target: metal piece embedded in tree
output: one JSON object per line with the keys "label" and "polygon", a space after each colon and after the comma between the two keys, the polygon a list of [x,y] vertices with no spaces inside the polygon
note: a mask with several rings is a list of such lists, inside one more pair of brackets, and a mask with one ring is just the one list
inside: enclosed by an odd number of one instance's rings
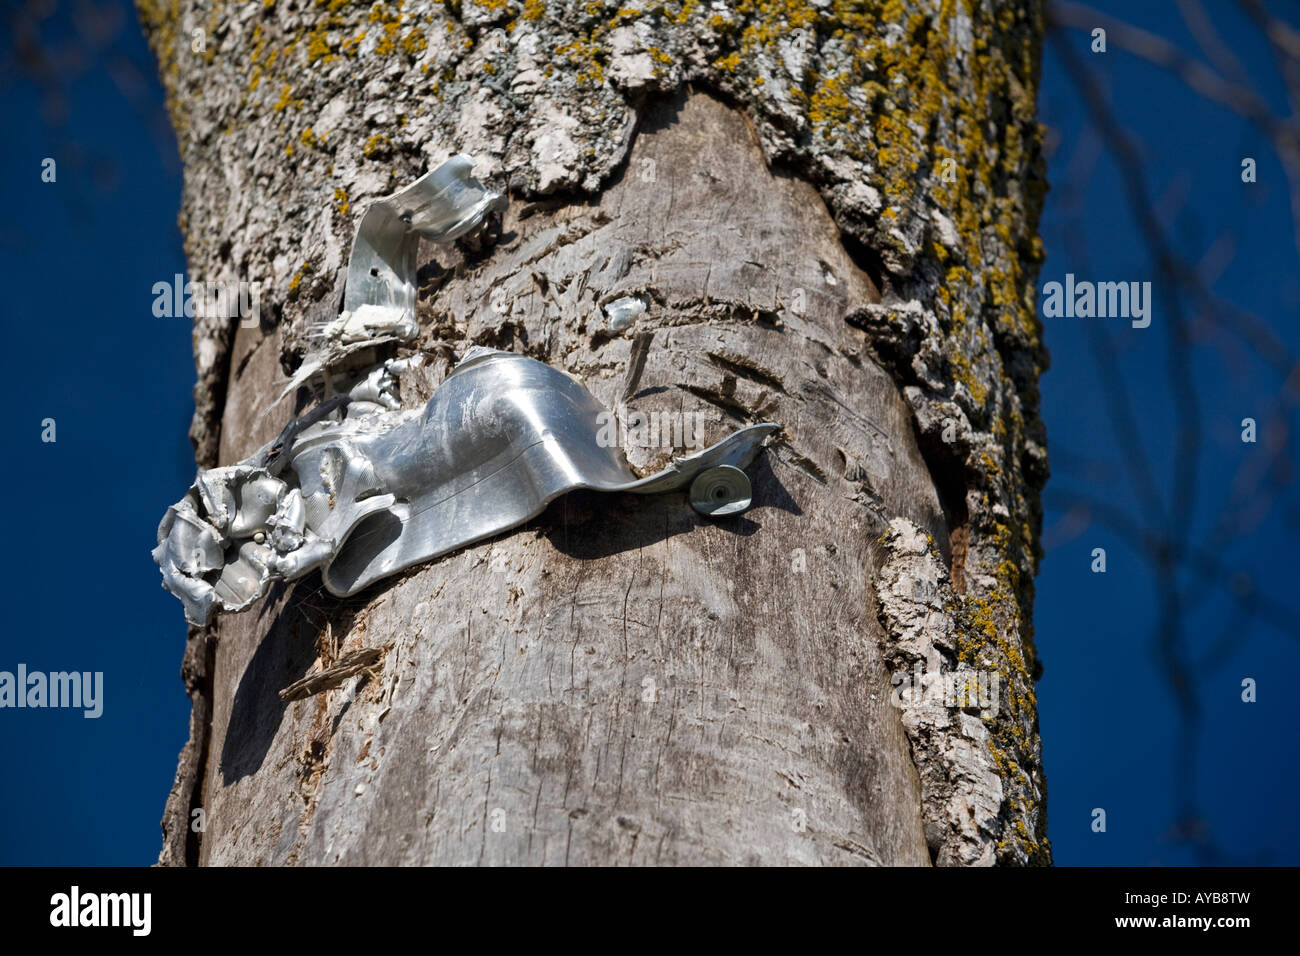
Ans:
{"label": "metal piece embedded in tree", "polygon": [[[607,412],[582,384],[562,371],[526,356],[477,346],[467,352],[421,408],[402,409],[398,400],[399,377],[422,363],[422,355],[376,363],[349,388],[288,425],[276,439],[239,464],[204,470],[160,522],[154,554],[167,588],[182,601],[189,622],[206,626],[215,610],[240,611],[262,596],[272,581],[293,580],[320,568],[325,589],[339,597],[351,595],[380,579],[523,524],[564,493],[578,489],[645,494],[691,488],[690,503],[700,513],[721,518],[750,507],[750,483],[743,471],[775,424],[748,425],[701,452],[677,459],[655,474],[638,479],[619,449],[602,440]],[[352,248],[343,313],[330,327],[322,351],[306,360],[285,393],[358,347],[413,339],[419,332],[414,313],[417,235],[447,242],[476,230],[505,200],[469,177],[472,160],[459,155],[365,212]]]}
{"label": "metal piece embedded in tree", "polygon": [[350,252],[342,313],[337,318],[314,329],[314,346],[281,394],[277,402],[317,375],[372,347],[395,342],[411,342],[420,330],[415,316],[418,238],[445,244],[473,234],[483,226],[491,213],[506,209],[506,196],[488,189],[472,177],[473,159],[459,153],[397,192],[371,204],[361,218]]}
{"label": "metal piece embedded in tree", "polygon": [[633,325],[637,318],[645,312],[647,307],[645,299],[640,296],[625,296],[609,303],[604,307],[608,320],[608,326],[611,331],[618,332],[624,331]]}
{"label": "metal piece embedded in tree", "polygon": [[696,511],[714,517],[722,517],[743,512],[749,508],[752,500],[751,483],[744,471],[730,464],[722,464],[702,472],[695,477],[689,491],[690,503]]}
{"label": "metal piece embedded in tree", "polygon": [[[777,424],[746,426],[701,452],[676,459],[654,475],[637,479],[619,450],[598,441],[604,409],[584,386],[562,371],[526,356],[475,346],[458,363],[421,409],[392,409],[389,394],[370,395],[369,379],[352,392],[327,400],[243,463],[202,471],[185,497],[166,511],[153,555],[163,572],[164,586],[182,600],[189,622],[205,626],[215,610],[237,611],[249,607],[276,580],[294,580],[319,567],[326,590],[347,597],[387,576],[525,523],[563,493],[577,489],[645,494],[675,491],[705,478],[706,495],[691,495],[696,510],[721,517],[749,506],[750,486],[742,471]],[[390,361],[384,366],[390,384],[407,368],[410,360]]]}
{"label": "metal piece embedded in tree", "polygon": [[477,230],[491,212],[504,210],[508,201],[503,195],[487,189],[471,176],[473,158],[458,153],[405,188],[368,206],[359,224],[349,259],[342,316],[350,316],[349,324],[361,329],[384,329],[410,340],[418,331],[415,315],[418,237],[441,243],[449,243]]}

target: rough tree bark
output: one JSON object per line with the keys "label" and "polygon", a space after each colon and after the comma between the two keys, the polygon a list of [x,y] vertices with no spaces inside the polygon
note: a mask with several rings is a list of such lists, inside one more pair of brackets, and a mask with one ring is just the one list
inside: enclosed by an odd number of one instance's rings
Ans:
{"label": "rough tree bark", "polygon": [[[772,420],[785,428],[754,465],[755,508],[713,523],[694,515],[683,497],[568,495],[527,527],[420,567],[343,602],[329,597],[315,577],[275,590],[260,606],[190,633],[183,672],[195,706],[165,820],[161,863],[741,863],[1020,864],[1049,862],[1030,611],[1046,460],[1036,384],[1046,361],[1035,313],[1036,223],[1044,188],[1035,106],[1042,13],[1034,0],[987,6],[964,0],[685,0],[637,5],[549,1],[139,0],[186,166],[182,221],[192,278],[262,281],[262,326],[199,320],[194,438],[200,465],[235,462],[272,437],[299,408],[268,406],[304,353],[304,328],[339,311],[347,249],[363,208],[457,151],[476,157],[479,177],[512,196],[498,231],[473,248],[422,248],[419,348],[431,359],[424,381],[402,378],[404,404],[421,402],[471,344],[517,350],[575,373],[607,407],[704,412],[708,443],[739,425]],[[997,711],[925,702],[891,707],[891,677],[918,665],[995,675]],[[378,664],[334,687],[282,704],[278,690],[365,647],[382,650]],[[627,334],[608,333],[599,304],[632,292],[647,295],[652,307]],[[662,466],[669,450],[628,448],[639,473]]]}

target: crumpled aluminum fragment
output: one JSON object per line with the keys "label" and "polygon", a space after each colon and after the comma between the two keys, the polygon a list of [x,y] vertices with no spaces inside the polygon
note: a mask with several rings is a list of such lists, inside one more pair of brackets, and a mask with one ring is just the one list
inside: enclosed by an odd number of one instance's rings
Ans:
{"label": "crumpled aluminum fragment", "polygon": [[351,314],[353,322],[367,328],[389,328],[412,339],[417,331],[415,316],[418,235],[438,243],[449,243],[477,229],[491,211],[503,211],[507,203],[504,195],[488,190],[470,175],[474,160],[462,154],[452,157],[410,185],[371,205],[361,219],[350,255],[343,314]]}
{"label": "crumpled aluminum fragment", "polygon": [[420,331],[415,317],[418,239],[422,237],[438,243],[450,243],[481,227],[491,212],[504,210],[508,202],[502,194],[487,189],[471,175],[474,160],[460,153],[392,195],[374,202],[361,217],[350,253],[342,313],[312,332],[313,347],[279,397],[276,404],[317,374],[344,362],[350,355],[384,343],[413,341]]}
{"label": "crumpled aluminum fragment", "polygon": [[646,312],[647,308],[646,300],[640,296],[626,296],[613,301],[605,305],[604,309],[608,320],[609,330],[617,332],[621,332],[632,326],[639,317]]}
{"label": "crumpled aluminum fragment", "polygon": [[[394,409],[383,398],[410,363],[389,362],[351,393],[336,395],[287,427],[279,437],[242,463],[202,471],[189,491],[162,519],[153,556],[162,570],[165,587],[182,599],[189,622],[204,626],[215,610],[238,611],[252,604],[274,580],[292,580],[320,567],[326,590],[347,597],[384,577],[525,523],[563,493],[577,489],[646,494],[682,489],[711,474],[701,485],[710,514],[733,513],[748,505],[749,483],[742,472],[776,424],[746,426],[701,452],[677,459],[657,474],[637,479],[620,451],[599,441],[603,408],[585,387],[562,371],[525,356],[476,346],[467,353],[421,409]],[[727,496],[738,490],[745,498],[729,511]]]}
{"label": "crumpled aluminum fragment", "polygon": [[418,354],[406,359],[388,361],[376,366],[359,382],[350,389],[348,393],[353,402],[371,402],[392,410],[400,408],[398,381],[401,375],[410,370],[421,366],[423,362],[423,355]]}

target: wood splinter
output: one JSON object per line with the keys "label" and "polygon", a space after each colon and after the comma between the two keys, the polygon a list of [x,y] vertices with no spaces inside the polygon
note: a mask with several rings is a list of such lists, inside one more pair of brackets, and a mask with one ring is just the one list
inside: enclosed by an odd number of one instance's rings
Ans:
{"label": "wood splinter", "polygon": [[339,686],[347,679],[375,665],[384,653],[384,648],[365,648],[346,656],[334,665],[301,678],[279,691],[279,698],[285,702],[302,699]]}

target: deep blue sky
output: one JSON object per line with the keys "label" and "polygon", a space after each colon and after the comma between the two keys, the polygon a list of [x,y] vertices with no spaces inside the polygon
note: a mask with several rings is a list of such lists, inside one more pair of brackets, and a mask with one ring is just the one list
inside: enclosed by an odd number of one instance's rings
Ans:
{"label": "deep blue sky", "polygon": [[[1085,322],[1104,325],[1163,507],[1171,509],[1173,477],[1190,465],[1175,453],[1178,401],[1168,385],[1167,331],[1174,292],[1161,278],[1128,210],[1118,167],[1086,119],[1056,46],[1047,47],[1039,116],[1054,130],[1049,195],[1041,229],[1048,254],[1039,285],[1073,271],[1080,280],[1152,280],[1155,311],[1151,328],[1138,330],[1117,319],[1047,319],[1046,335],[1054,366],[1041,382],[1053,469],[1044,527],[1048,553],[1038,580],[1036,628],[1045,670],[1038,694],[1049,791],[1050,834],[1059,864],[1300,863],[1300,823],[1294,811],[1300,779],[1300,745],[1291,727],[1292,675],[1300,666],[1292,543],[1300,526],[1294,436],[1282,457],[1279,494],[1246,493],[1247,513],[1229,521],[1230,541],[1212,550],[1216,558],[1290,609],[1289,634],[1250,615],[1251,598],[1235,603],[1221,574],[1202,581],[1184,572],[1179,582],[1194,602],[1187,605],[1182,656],[1202,657],[1212,646],[1224,647],[1220,667],[1201,669],[1192,681],[1201,731],[1194,764],[1177,755],[1177,733],[1188,725],[1176,706],[1154,642],[1157,607],[1151,569],[1115,527],[1096,520],[1097,511],[1071,513],[1075,492],[1122,509],[1136,522],[1160,524],[1133,492],[1106,408],[1107,389],[1086,337]],[[1115,117],[1139,145],[1142,173],[1178,253],[1204,266],[1213,292],[1259,317],[1297,356],[1300,285],[1285,176],[1273,153],[1245,121],[1200,99],[1169,75],[1116,49],[1093,55],[1086,35],[1066,34],[1086,70],[1108,90]],[[1248,416],[1263,424],[1281,391],[1282,380],[1229,330],[1201,326],[1189,368],[1200,413],[1200,490],[1186,520],[1193,542],[1202,542],[1232,495],[1235,475],[1267,455],[1265,443],[1243,444],[1240,423]],[[1275,105],[1284,101],[1267,47],[1225,2],[1210,4],[1225,40],[1263,94]],[[1195,50],[1172,5],[1111,3],[1101,5],[1189,50]],[[1189,802],[1214,849],[1207,855],[1174,838],[1173,827]],[[1106,548],[1108,573],[1091,573],[1091,551]],[[1241,680],[1257,680],[1258,703],[1241,702]],[[1241,182],[1241,160],[1257,159],[1257,183]],[[1107,810],[1107,833],[1091,832],[1091,811]],[[1294,395],[1281,421],[1292,437],[1297,423]],[[1190,770],[1191,785],[1175,783]]]}
{"label": "deep blue sky", "polygon": [[[187,321],[153,317],[151,285],[185,269],[177,218],[181,180],[174,139],[156,138],[163,96],[131,7],[122,3],[122,25],[108,45],[79,63],[66,3],[50,30],[50,82],[16,74],[12,48],[5,50],[0,118],[5,211],[0,229],[8,411],[2,418],[10,464],[0,479],[0,499],[9,503],[3,571],[8,587],[5,627],[0,628],[0,669],[103,671],[105,713],[94,721],[73,710],[0,710],[0,863],[149,864],[160,847],[159,818],[188,728],[188,702],[178,675],[186,628],[172,598],[162,591],[150,553],[161,512],[193,479],[193,457],[186,434],[192,409],[193,365]],[[132,63],[142,84],[138,100],[128,100],[113,75],[127,83]],[[57,182],[41,182],[41,161],[56,158]],[[56,419],[57,442],[42,443],[40,422]]]}
{"label": "deep blue sky", "polygon": [[[8,618],[0,634],[0,669],[104,671],[104,716],[88,721],[77,711],[0,710],[0,863],[149,864],[160,848],[158,821],[187,730],[188,706],[178,675],[185,631],[178,602],[164,592],[149,554],[158,520],[193,478],[188,426],[194,372],[187,321],[153,317],[151,285],[185,269],[177,221],[181,177],[152,64],[128,4],[107,4],[102,43],[75,42],[63,8],[44,31],[47,59],[37,70],[6,47],[0,73],[5,215],[0,223],[9,412],[2,419],[11,466],[6,469]],[[1054,365],[1041,384],[1054,471],[1044,524],[1049,550],[1038,581],[1036,630],[1045,670],[1038,692],[1050,796],[1050,832],[1058,864],[1300,863],[1300,749],[1288,708],[1290,676],[1300,671],[1300,634],[1279,630],[1233,600],[1222,575],[1178,580],[1190,599],[1180,653],[1223,647],[1217,669],[1202,668],[1191,684],[1200,715],[1194,765],[1178,753],[1181,718],[1155,646],[1156,591],[1149,564],[1079,494],[1159,527],[1135,497],[1108,414],[1104,383],[1083,322],[1103,323],[1164,508],[1171,499],[1178,405],[1167,383],[1166,331],[1170,298],[1129,216],[1116,165],[1090,129],[1075,87],[1049,46],[1040,101],[1042,118],[1053,130],[1043,234],[1049,255],[1039,283],[1064,278],[1153,281],[1156,313],[1151,328],[1135,331],[1119,320],[1051,320],[1046,333]],[[1292,355],[1299,353],[1300,278],[1283,173],[1269,147],[1241,120],[1198,99],[1175,80],[1117,50],[1091,55],[1084,34],[1068,40],[1108,92],[1118,120],[1140,143],[1144,175],[1179,252],[1195,262],[1232,250],[1213,270],[1212,291],[1270,325]],[[1200,542],[1232,495],[1235,475],[1268,449],[1239,441],[1241,418],[1267,419],[1281,389],[1280,377],[1229,333],[1200,325],[1191,365],[1201,416],[1200,488],[1187,522]],[[1232,536],[1215,557],[1298,615],[1291,554],[1300,519],[1293,474],[1264,503],[1231,522]],[[1283,100],[1265,48],[1252,29],[1213,6],[1227,41],[1272,102]],[[1172,4],[1133,4],[1099,3],[1192,50]],[[1192,806],[1212,855],[1173,831]],[[1258,160],[1258,183],[1242,184],[1239,163],[1247,154]],[[1239,701],[1244,676],[1258,680],[1258,703]],[[57,159],[57,183],[41,183],[41,159]],[[1096,546],[1107,549],[1107,574],[1088,570]],[[1107,833],[1091,832],[1092,809],[1106,809]],[[42,443],[40,422],[56,419],[57,443]],[[1297,425],[1294,403],[1280,418],[1290,432]]]}

